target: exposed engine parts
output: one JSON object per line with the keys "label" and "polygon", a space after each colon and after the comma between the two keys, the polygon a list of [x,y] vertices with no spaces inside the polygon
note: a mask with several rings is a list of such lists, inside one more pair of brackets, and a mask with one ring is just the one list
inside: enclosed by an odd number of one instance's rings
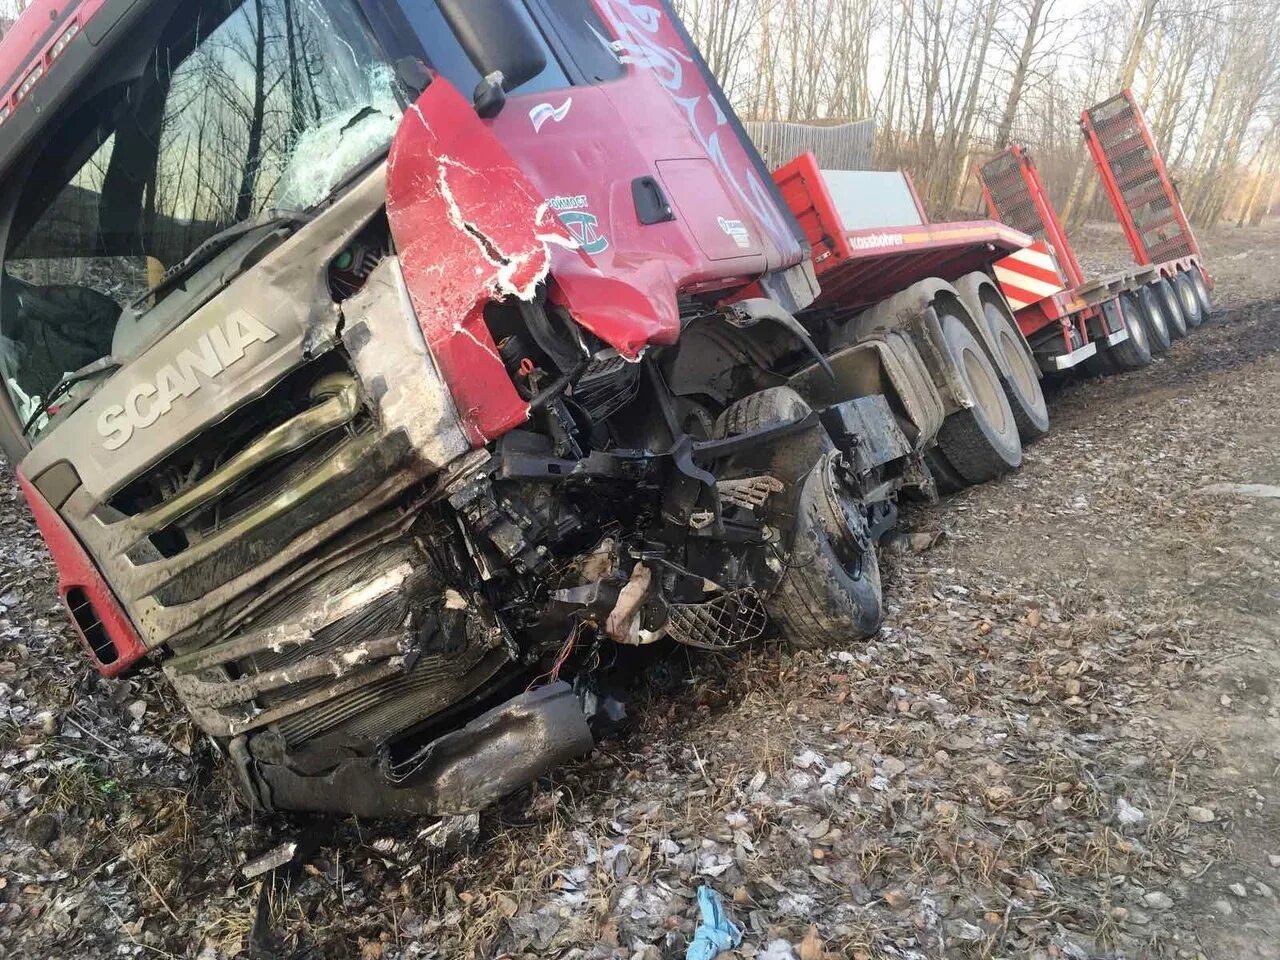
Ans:
{"label": "exposed engine parts", "polygon": [[[895,496],[912,467],[911,451],[884,396],[861,397],[814,410],[789,386],[766,386],[732,402],[671,391],[668,371],[692,369],[677,353],[631,362],[565,328],[539,302],[509,311],[501,351],[516,386],[530,402],[530,422],[387,500],[385,505],[296,561],[249,601],[224,608],[216,631],[176,636],[164,668],[201,728],[226,745],[248,793],[264,807],[402,814],[470,810],[591,746],[587,715],[601,704],[594,678],[625,649],[673,642],[704,650],[725,650],[759,638],[781,620],[770,604],[810,574],[795,563],[838,562],[856,584],[875,574],[874,541],[893,524]],[[271,395],[294,400],[246,407],[222,441],[162,465],[119,504],[162,553],[177,559],[219,535],[221,501],[263,502],[262,482],[281,506],[317,475],[287,465],[298,454],[321,466],[347,449],[385,449],[411,462],[415,445],[397,447],[395,423],[412,415],[409,396],[396,400],[364,376],[392,362],[378,347],[397,326],[372,309],[395,303],[395,259],[377,262],[348,297],[344,335],[313,360],[314,373]],[[878,621],[879,604],[850,620],[837,600],[810,602],[813,614],[857,632]],[[760,366],[726,370],[724,384],[770,383],[787,365],[775,346],[769,373]],[[809,363],[803,343],[789,362],[802,370]],[[732,343],[732,333],[690,343]]]}

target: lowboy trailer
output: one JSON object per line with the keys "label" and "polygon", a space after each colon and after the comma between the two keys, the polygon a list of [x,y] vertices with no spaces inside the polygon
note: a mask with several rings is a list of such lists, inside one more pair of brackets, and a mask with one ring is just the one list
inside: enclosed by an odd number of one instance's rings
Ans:
{"label": "lowboy trailer", "polygon": [[1203,264],[1198,245],[1150,132],[1129,90],[1082,112],[1081,125],[1089,151],[1133,252],[1134,266],[1097,277],[1086,277],[1028,150],[1013,144],[977,168],[986,204],[994,216],[1036,238],[1032,245],[995,264],[994,270],[1041,367],[1047,371],[1067,370],[1088,360],[1090,369],[1102,373],[1142,367],[1209,316],[1212,279]]}

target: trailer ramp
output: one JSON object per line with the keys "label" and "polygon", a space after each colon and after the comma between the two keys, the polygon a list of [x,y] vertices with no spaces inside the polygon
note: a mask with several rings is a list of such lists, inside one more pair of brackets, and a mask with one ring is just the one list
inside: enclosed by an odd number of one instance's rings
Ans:
{"label": "trailer ramp", "polygon": [[1089,150],[1131,247],[1136,262],[1143,265],[1161,263],[1201,254],[1200,250],[1158,149],[1131,91],[1125,91],[1083,111],[1081,124]]}

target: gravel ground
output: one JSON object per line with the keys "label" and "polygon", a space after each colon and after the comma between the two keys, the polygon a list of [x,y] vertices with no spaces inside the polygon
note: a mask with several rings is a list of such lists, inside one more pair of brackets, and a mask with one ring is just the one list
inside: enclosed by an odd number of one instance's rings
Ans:
{"label": "gravel ground", "polygon": [[[1214,319],[1146,371],[1104,380],[1071,379],[1050,389],[1054,425],[1014,476],[905,515],[926,550],[885,558],[889,624],[871,644],[797,656],[767,644],[732,657],[681,657],[664,691],[632,705],[633,727],[582,762],[474,820],[367,824],[310,818],[254,818],[238,804],[226,770],[153,677],[105,682],[88,671],[55,603],[54,574],[17,490],[0,486],[0,751],[0,955],[20,957],[556,957],[653,959],[682,956],[695,923],[697,886],[713,886],[746,936],[733,955],[765,960],[899,957],[1280,957],[1280,687],[1280,501],[1213,484],[1280,484],[1280,225],[1211,234],[1204,245],[1219,282]],[[1097,227],[1081,239],[1088,270],[1124,262],[1119,232]],[[296,842],[287,866],[254,875],[256,858]]]}

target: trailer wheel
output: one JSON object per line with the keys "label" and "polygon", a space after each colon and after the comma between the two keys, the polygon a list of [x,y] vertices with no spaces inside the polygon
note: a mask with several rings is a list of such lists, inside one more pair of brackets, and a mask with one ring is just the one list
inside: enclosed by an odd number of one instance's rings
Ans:
{"label": "trailer wheel", "polygon": [[1212,304],[1209,289],[1203,273],[1199,267],[1193,267],[1190,273],[1192,283],[1195,289],[1197,298],[1200,305],[1201,321],[1206,322],[1210,319]]}
{"label": "trailer wheel", "polygon": [[1129,334],[1128,339],[1108,349],[1107,356],[1121,371],[1135,370],[1149,365],[1153,359],[1148,325],[1143,318],[1143,311],[1138,295],[1131,291],[1127,291],[1118,298],[1122,317]]}
{"label": "trailer wheel", "polygon": [[1041,387],[1037,364],[1029,346],[1017,328],[1011,308],[1005,298],[986,273],[979,271],[962,277],[954,283],[963,303],[980,325],[985,337],[984,345],[991,349],[995,368],[1009,401],[1023,444],[1031,442],[1048,432],[1049,416]]}
{"label": "trailer wheel", "polygon": [[1009,400],[1000,385],[1000,379],[984,349],[960,319],[943,304],[935,303],[944,337],[956,362],[956,367],[975,405],[957,411],[946,418],[937,435],[937,445],[949,464],[968,484],[984,483],[1016,468],[1021,464],[1022,450],[1018,429]]}
{"label": "trailer wheel", "polygon": [[783,578],[765,605],[785,641],[798,648],[820,648],[865,639],[877,633],[883,620],[881,586],[877,559],[864,516],[857,502],[848,496],[834,468],[834,457],[824,456],[805,478],[800,491],[792,551]]}
{"label": "trailer wheel", "polygon": [[1204,318],[1199,299],[1191,275],[1187,272],[1179,272],[1173,282],[1174,288],[1182,305],[1188,328],[1196,328],[1200,326]]}
{"label": "trailer wheel", "polygon": [[1137,292],[1140,308],[1140,314],[1146,326],[1152,355],[1157,356],[1167,351],[1171,344],[1168,320],[1164,310],[1151,285],[1139,287]]}
{"label": "trailer wheel", "polygon": [[1188,327],[1181,300],[1171,281],[1166,277],[1151,284],[1157,298],[1164,310],[1171,340],[1176,340],[1186,337]]}

